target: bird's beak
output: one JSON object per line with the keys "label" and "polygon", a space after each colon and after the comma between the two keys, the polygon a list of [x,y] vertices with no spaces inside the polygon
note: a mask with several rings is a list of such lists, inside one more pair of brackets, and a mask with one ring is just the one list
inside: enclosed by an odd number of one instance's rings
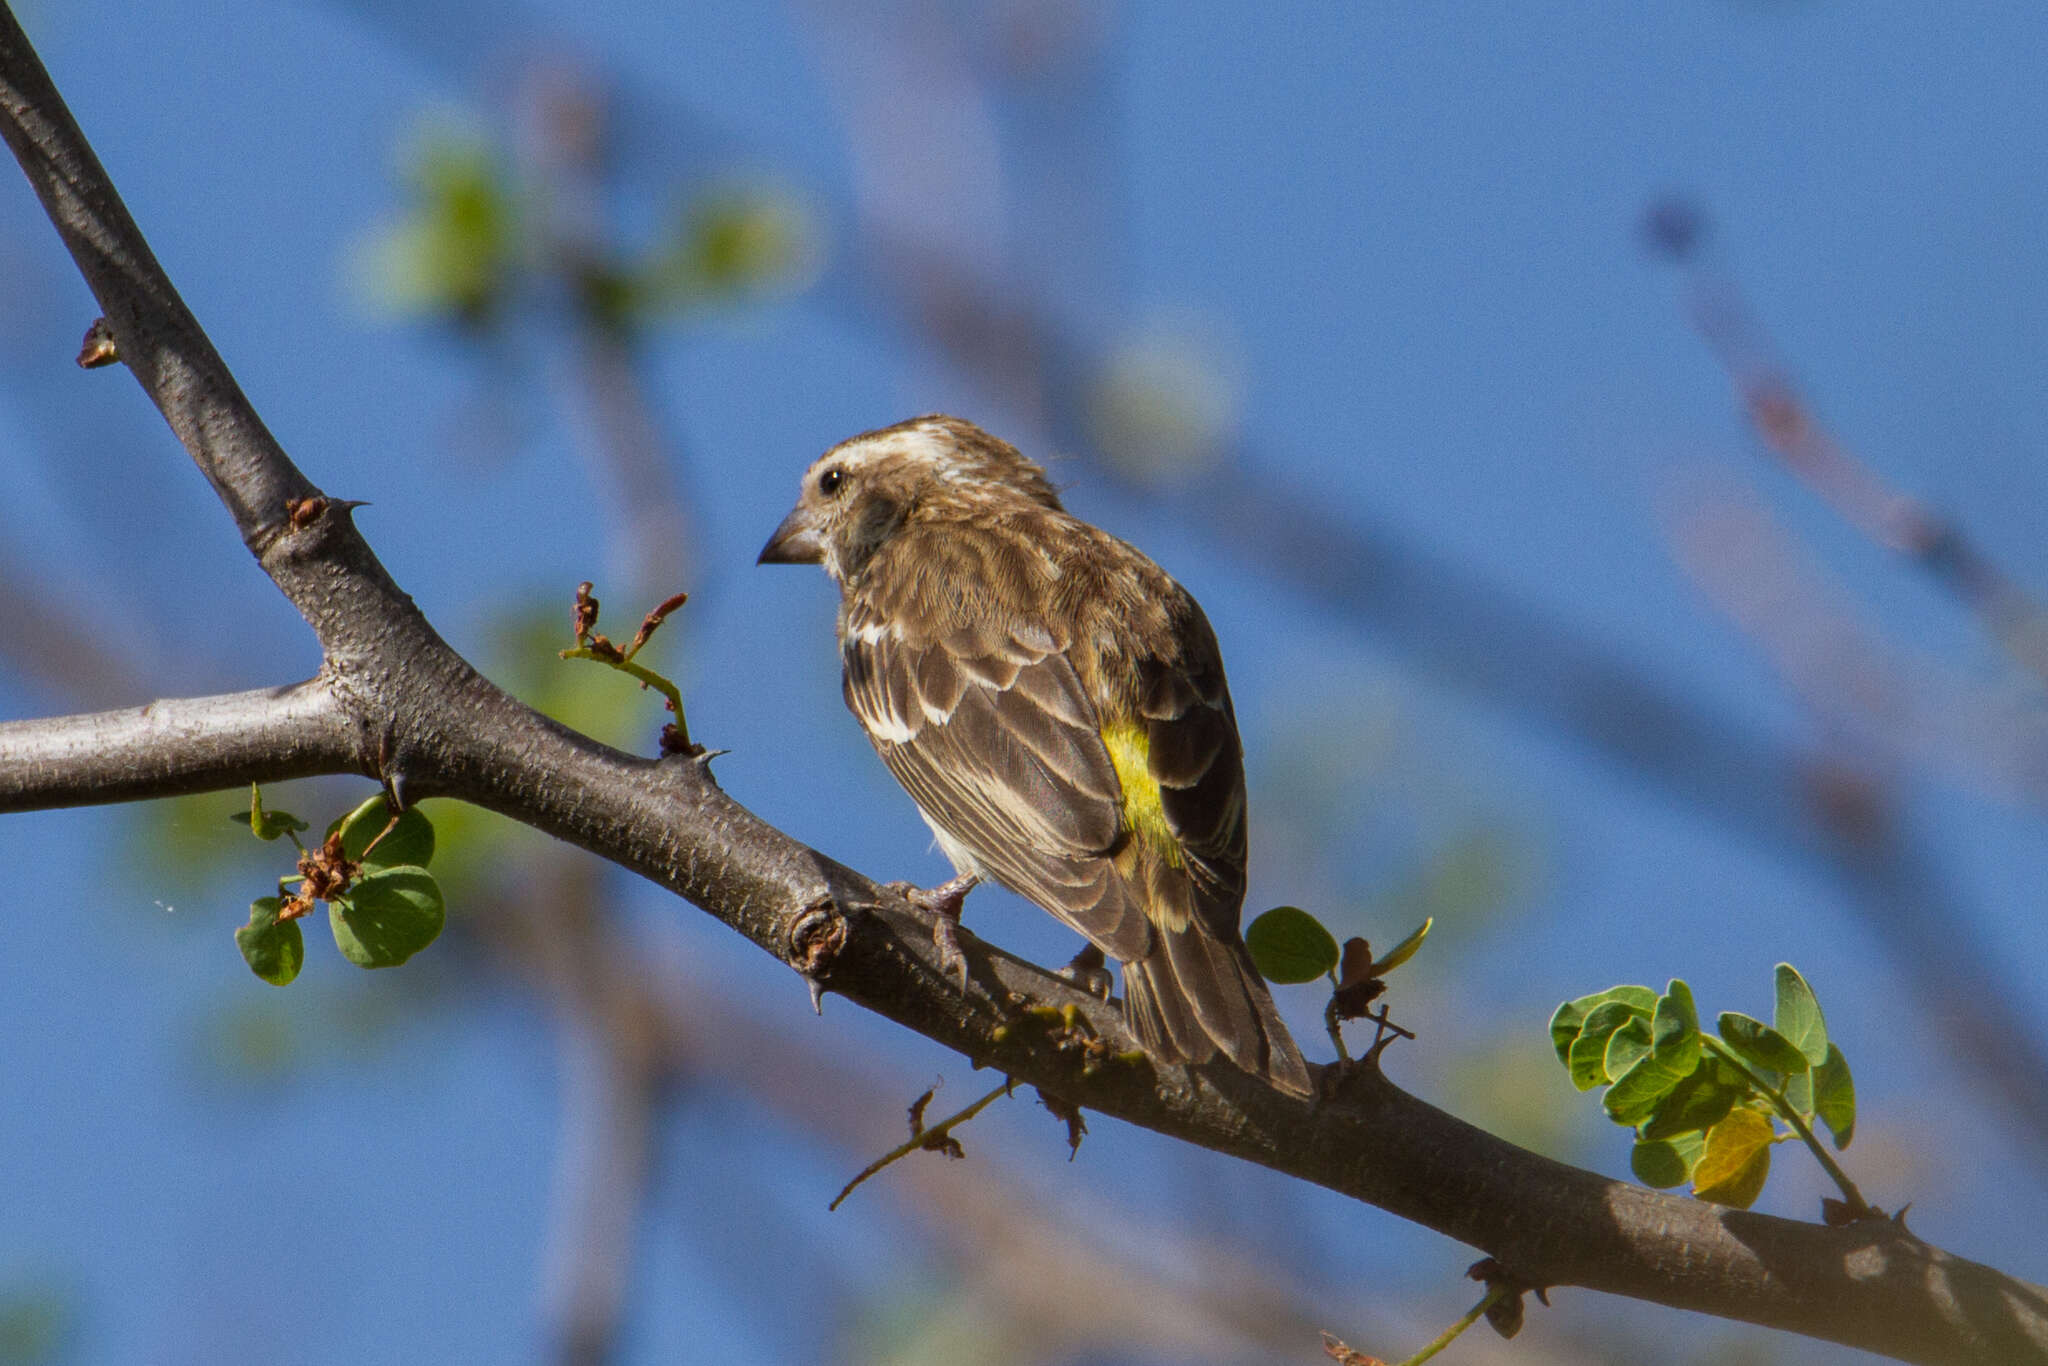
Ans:
{"label": "bird's beak", "polygon": [[823,542],[818,528],[807,514],[807,510],[800,505],[786,517],[760,552],[756,564],[818,564],[823,562]]}

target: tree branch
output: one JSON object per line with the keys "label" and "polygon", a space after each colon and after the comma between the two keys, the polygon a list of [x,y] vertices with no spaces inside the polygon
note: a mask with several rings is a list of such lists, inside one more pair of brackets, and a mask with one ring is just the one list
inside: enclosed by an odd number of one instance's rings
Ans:
{"label": "tree branch", "polygon": [[123,710],[30,721],[0,722],[0,810],[40,809],[181,795],[322,774],[364,771],[356,736],[330,688],[318,678],[289,687],[160,702]]}
{"label": "tree branch", "polygon": [[[1093,1034],[1128,1048],[1119,1011],[1046,972],[978,942],[968,944],[971,981],[963,994],[940,966],[928,924],[894,895],[762,822],[717,787],[703,758],[638,759],[606,748],[524,707],[485,681],[443,642],[380,567],[339,503],[304,504],[315,492],[277,447],[160,270],[56,94],[4,0],[0,0],[0,132],[15,150],[104,309],[121,353],[225,502],[259,561],[317,631],[328,658],[320,678],[296,688],[7,727],[3,809],[194,790],[206,774],[238,786],[260,762],[304,772],[347,768],[376,773],[409,799],[444,794],[491,808],[599,854],[688,898],[815,982],[995,1069],[1094,1110],[1306,1179],[1429,1226],[1490,1253],[1526,1285],[1578,1285],[1771,1326],[1924,1362],[2048,1362],[2048,1292],[1930,1247],[1888,1220],[1835,1229],[1729,1210],[1616,1182],[1530,1154],[1408,1096],[1371,1069],[1352,1072],[1320,1104],[1291,1099],[1224,1065],[1199,1070],[1087,1059],[1071,1028],[1042,1025],[1023,1002],[1069,1007]],[[95,736],[115,742],[108,771],[93,769]],[[263,736],[278,745],[266,761],[254,752]]]}

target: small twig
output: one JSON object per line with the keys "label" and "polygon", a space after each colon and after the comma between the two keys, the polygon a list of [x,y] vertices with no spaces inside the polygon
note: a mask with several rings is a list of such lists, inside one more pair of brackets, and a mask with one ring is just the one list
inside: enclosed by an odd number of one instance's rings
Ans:
{"label": "small twig", "polygon": [[1793,1129],[1842,1192],[1853,1219],[1882,1218],[1882,1212],[1867,1202],[1853,1182],[1825,1149],[1804,1119],[1779,1088],[1769,1084],[1719,1040],[1709,1035],[1701,1035],[1701,1043],[1718,1058],[1741,1072],[1760,1093],[1770,1100],[1775,1110]]}
{"label": "small twig", "polygon": [[1385,974],[1407,961],[1420,948],[1434,923],[1432,916],[1383,958],[1375,958],[1368,940],[1361,937],[1350,937],[1343,946],[1338,967],[1328,974],[1333,990],[1324,1012],[1326,1028],[1343,1066],[1352,1062],[1340,1032],[1344,1021],[1367,1018],[1376,1024],[1375,1038],[1362,1059],[1373,1064],[1395,1038],[1416,1039],[1416,1034],[1391,1022],[1389,1006],[1382,1001],[1376,1014],[1369,1006],[1386,992]]}
{"label": "small twig", "polygon": [[668,615],[686,603],[688,599],[687,592],[678,592],[647,613],[635,635],[623,652],[625,660],[631,660]]}
{"label": "small twig", "polygon": [[601,607],[589,580],[578,585],[574,600],[573,628],[577,646],[559,652],[559,658],[597,661],[634,678],[644,688],[652,688],[664,696],[666,708],[676,719],[664,727],[659,741],[662,754],[702,755],[704,750],[689,739],[679,687],[665,676],[632,662],[633,658],[671,613],[687,601],[688,593],[674,594],[645,615],[634,637],[623,651],[595,629]]}
{"label": "small twig", "polygon": [[[1390,1366],[1420,1366],[1437,1355],[1503,1300],[1520,1292],[1503,1280],[1490,1283],[1482,1299],[1422,1349]],[[1324,1353],[1342,1366],[1389,1366],[1383,1359],[1358,1350],[1325,1330],[1321,1335]]]}
{"label": "small twig", "polygon": [[940,1151],[957,1158],[965,1155],[957,1141],[951,1138],[951,1129],[972,1119],[996,1099],[1009,1093],[1014,1083],[1007,1076],[1002,1084],[953,1115],[928,1128],[921,1128],[923,1112],[934,1091],[926,1091],[910,1108],[912,1134],[908,1140],[862,1169],[839,1193],[827,1208],[834,1212],[854,1189],[885,1168],[913,1152],[921,1150]]}
{"label": "small twig", "polygon": [[1495,1304],[1516,1292],[1503,1282],[1490,1285],[1482,1299],[1424,1348],[1395,1366],[1419,1366],[1438,1354],[1460,1336],[1492,1308]]}

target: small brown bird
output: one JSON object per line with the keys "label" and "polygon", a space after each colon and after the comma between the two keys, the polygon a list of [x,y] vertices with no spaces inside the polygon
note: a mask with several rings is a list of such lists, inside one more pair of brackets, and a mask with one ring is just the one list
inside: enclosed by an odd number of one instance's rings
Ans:
{"label": "small brown bird", "polygon": [[916,803],[960,876],[926,898],[951,916],[975,881],[992,878],[1049,911],[1123,965],[1127,1017],[1149,1054],[1164,1062],[1204,1062],[1220,1051],[1236,1065],[1295,1095],[1310,1095],[1309,1073],[1244,946],[1238,922],[1246,881],[1246,803],[1240,743],[1216,638],[1194,598],[1140,551],[1067,513],[1042,469],[1006,443],[959,419],[935,414],[864,434],[833,447],[805,473],[798,503],[760,553],[760,563],[821,563],[842,590],[839,626],[845,700],[888,767]]}

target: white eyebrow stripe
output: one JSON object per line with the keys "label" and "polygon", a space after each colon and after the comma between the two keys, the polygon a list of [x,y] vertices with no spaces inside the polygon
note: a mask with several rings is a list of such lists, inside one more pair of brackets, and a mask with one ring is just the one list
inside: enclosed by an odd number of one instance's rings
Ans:
{"label": "white eyebrow stripe", "polygon": [[942,429],[935,427],[919,427],[848,443],[829,451],[820,463],[835,462],[849,469],[858,469],[889,457],[902,457],[938,467],[942,476],[955,463],[946,458],[954,453],[953,441]]}

